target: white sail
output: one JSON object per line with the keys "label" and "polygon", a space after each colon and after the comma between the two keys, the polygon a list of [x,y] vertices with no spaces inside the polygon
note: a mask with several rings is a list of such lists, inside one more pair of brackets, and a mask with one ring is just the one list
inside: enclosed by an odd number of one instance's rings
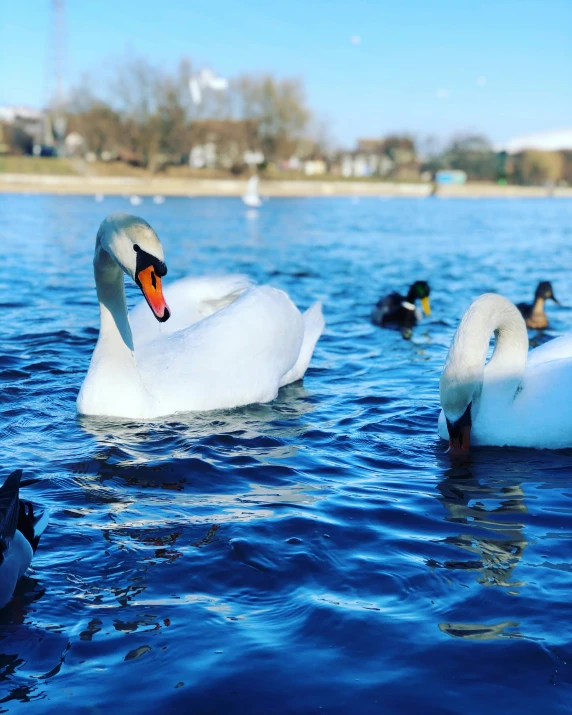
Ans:
{"label": "white sail", "polygon": [[250,207],[258,207],[262,205],[262,201],[258,193],[258,189],[259,177],[256,175],[252,175],[248,181],[246,194],[242,198],[243,202]]}

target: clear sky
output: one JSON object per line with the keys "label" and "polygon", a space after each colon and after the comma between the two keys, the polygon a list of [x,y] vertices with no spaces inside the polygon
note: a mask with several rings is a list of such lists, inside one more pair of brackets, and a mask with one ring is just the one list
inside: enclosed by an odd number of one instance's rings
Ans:
{"label": "clear sky", "polygon": [[[329,122],[336,141],[350,147],[357,137],[376,137],[392,131],[444,137],[459,131],[482,131],[497,143],[516,135],[572,126],[572,0],[285,0],[281,2],[253,0],[65,0],[66,81],[76,84],[86,72],[98,74],[131,52],[159,65],[174,68],[179,58],[187,55],[197,67],[209,66],[225,77],[245,72],[272,72],[279,76],[303,76],[311,108]],[[52,21],[50,0],[4,0],[0,2],[0,104],[22,104],[40,108],[46,102],[52,61]]]}

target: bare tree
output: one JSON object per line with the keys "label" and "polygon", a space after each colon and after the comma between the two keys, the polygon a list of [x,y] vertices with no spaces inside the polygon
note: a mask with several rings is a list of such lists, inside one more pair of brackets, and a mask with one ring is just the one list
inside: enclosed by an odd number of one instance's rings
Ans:
{"label": "bare tree", "polygon": [[159,94],[161,85],[161,76],[159,71],[150,64],[147,60],[138,58],[122,64],[117,68],[116,73],[112,80],[111,87],[113,98],[113,103],[124,119],[123,128],[123,138],[124,142],[130,150],[140,155],[142,163],[153,171],[160,146],[160,123],[158,115]]}
{"label": "bare tree", "polygon": [[119,114],[101,100],[94,99],[91,106],[87,106],[81,111],[70,114],[68,121],[68,131],[76,131],[83,137],[89,150],[93,152],[100,158],[105,151],[115,155],[120,148],[122,132],[122,121]]}
{"label": "bare tree", "polygon": [[310,118],[310,112],[307,107],[302,82],[298,79],[275,80],[271,75],[256,77],[245,75],[237,79],[233,85],[236,109],[240,118],[257,121],[260,147],[269,161],[288,156],[295,150],[297,141],[302,137]]}
{"label": "bare tree", "polygon": [[[288,157],[298,149],[307,129],[311,117],[300,78],[277,80],[272,75],[243,76],[232,82],[229,90],[220,92],[206,86],[199,102],[193,103],[188,82],[196,75],[189,60],[183,58],[174,72],[161,70],[142,58],[132,58],[114,65],[107,91],[100,91],[96,97],[88,88],[94,84],[86,81],[74,93],[70,107],[70,126],[83,136],[90,150],[100,155],[104,150],[124,155],[155,172],[164,162],[181,163],[197,143],[214,142],[220,155],[230,167],[241,164],[246,149],[261,149],[269,162]],[[326,133],[323,125],[316,133],[316,143],[325,144]]]}

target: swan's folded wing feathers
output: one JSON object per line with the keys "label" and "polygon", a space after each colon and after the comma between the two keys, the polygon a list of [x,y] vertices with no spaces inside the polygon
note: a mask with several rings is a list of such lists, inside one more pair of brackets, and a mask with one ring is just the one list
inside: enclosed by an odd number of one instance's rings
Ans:
{"label": "swan's folded wing feathers", "polygon": [[238,300],[201,321],[169,336],[160,345],[160,350],[157,343],[144,346],[137,358],[140,372],[164,414],[185,411],[199,411],[207,409],[222,409],[271,400],[276,396],[283,377],[291,370],[299,358],[304,338],[304,322],[298,309],[284,292],[267,286],[249,288]]}
{"label": "swan's folded wing feathers", "polygon": [[171,318],[166,323],[158,323],[143,299],[128,315],[136,348],[159,338],[163,338],[186,328],[211,315],[236,301],[252,284],[249,278],[241,274],[232,274],[215,277],[186,277],[164,286],[164,295],[171,312]]}
{"label": "swan's folded wing feathers", "polygon": [[547,342],[540,346],[531,350],[528,355],[527,368],[531,368],[537,365],[556,360],[572,358],[572,335],[563,335]]}
{"label": "swan's folded wing feathers", "polygon": [[302,379],[308,367],[317,342],[325,327],[325,320],[322,311],[322,304],[319,300],[303,313],[304,332],[302,344],[297,361],[281,380],[280,386],[284,386],[296,381]]}
{"label": "swan's folded wing feathers", "polygon": [[207,317],[235,302],[245,290],[245,288],[241,287],[239,289],[219,297],[211,299],[206,299],[201,302],[198,307],[199,311],[203,317]]}

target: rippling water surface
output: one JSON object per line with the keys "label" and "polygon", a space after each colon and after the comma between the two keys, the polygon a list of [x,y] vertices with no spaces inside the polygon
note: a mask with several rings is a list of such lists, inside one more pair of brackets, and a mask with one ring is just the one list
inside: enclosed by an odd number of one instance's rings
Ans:
{"label": "rippling water surface", "polygon": [[[551,280],[562,303],[572,305],[572,203],[565,200],[506,201],[335,199],[272,200],[252,215],[235,199],[168,199],[159,207],[146,200],[136,211],[153,225],[163,241],[171,280],[189,274],[241,272],[287,290],[302,309],[322,299],[328,324],[304,381],[283,389],[275,402],[226,412],[178,416],[159,422],[124,424],[75,416],[75,399],[97,338],[98,316],[91,265],[96,229],[106,214],[131,208],[123,198],[0,196],[0,420],[2,446],[0,478],[19,466],[38,480],[25,494],[53,511],[30,573],[21,581],[14,601],[0,613],[0,713],[223,712],[265,713],[488,712],[557,712],[572,703],[572,453],[478,448],[465,466],[452,465],[436,435],[439,373],[456,323],[474,296],[493,289],[515,300],[531,299],[537,280]],[[383,290],[406,288],[415,278],[431,281],[433,313],[409,340],[369,325],[369,311]],[[549,305],[553,335],[572,330],[572,310]],[[136,288],[127,288],[131,303],[138,299]]]}

